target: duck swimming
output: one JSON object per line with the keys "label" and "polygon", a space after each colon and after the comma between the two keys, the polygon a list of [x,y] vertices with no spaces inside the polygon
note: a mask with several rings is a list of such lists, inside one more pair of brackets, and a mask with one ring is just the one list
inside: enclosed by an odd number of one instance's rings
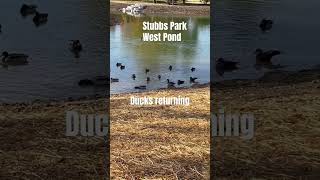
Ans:
{"label": "duck swimming", "polygon": [[144,85],[140,85],[142,86],[136,86],[133,88],[137,89],[144,90],[146,89],[146,86]]}
{"label": "duck swimming", "polygon": [[27,60],[29,56],[24,54],[18,54],[14,53],[10,54],[6,51],[2,53],[2,63],[6,65],[24,65],[28,64],[28,61]]}
{"label": "duck swimming", "polygon": [[264,52],[263,50],[258,48],[258,50],[257,48],[255,52],[256,56],[256,60],[262,62],[270,62],[273,56],[275,56],[281,54],[281,52],[277,50],[272,50],[266,51]]}
{"label": "duck swimming", "polygon": [[118,63],[120,62],[116,63],[116,66],[119,67],[123,64],[122,63]]}
{"label": "duck swimming", "polygon": [[21,8],[20,7],[20,12],[22,16],[26,16],[28,15],[35,14],[36,12],[37,6],[35,5],[31,5],[23,4]]}
{"label": "duck swimming", "polygon": [[175,84],[176,83],[172,82],[168,79],[167,80],[167,84],[170,86],[174,86]]}
{"label": "duck swimming", "polygon": [[37,26],[45,23],[48,21],[48,14],[46,13],[40,13],[36,11],[35,15],[33,19],[33,21]]}
{"label": "duck swimming", "polygon": [[223,58],[219,58],[216,62],[216,69],[222,70],[225,71],[230,71],[238,69],[237,64],[238,66],[239,62],[229,61],[228,61]]}
{"label": "duck swimming", "polygon": [[119,79],[115,78],[111,78],[110,81],[113,82],[119,82]]}
{"label": "duck swimming", "polygon": [[146,77],[148,78],[146,80],[148,84],[150,81],[150,77]]}
{"label": "duck swimming", "polygon": [[83,87],[84,86],[93,86],[94,84],[94,82],[92,80],[88,79],[83,79],[79,81],[78,84],[78,85]]}
{"label": "duck swimming", "polygon": [[132,79],[135,80],[136,79],[136,75],[134,74],[132,74]]}
{"label": "duck swimming", "polygon": [[191,72],[194,72],[196,70],[193,66],[191,69]]}
{"label": "duck swimming", "polygon": [[266,31],[271,29],[273,24],[273,22],[274,21],[270,20],[264,18],[260,23],[260,25],[259,26],[262,31]]}
{"label": "duck swimming", "polygon": [[172,66],[170,64],[169,69],[171,72],[172,70]]}
{"label": "duck swimming", "polygon": [[190,77],[190,81],[191,83],[195,83],[195,80],[199,78],[194,77]]}
{"label": "duck swimming", "polygon": [[124,64],[123,66],[122,64],[120,67],[120,70],[124,70],[125,68]]}
{"label": "duck swimming", "polygon": [[151,71],[148,69],[146,69],[145,72],[146,74]]}
{"label": "duck swimming", "polygon": [[111,80],[108,78],[110,77],[104,76],[97,76],[90,79],[83,79],[78,82],[78,85],[82,87],[89,86],[106,86],[110,81],[113,82],[115,81],[117,82],[120,80],[116,81],[117,79],[111,78]]}
{"label": "duck swimming", "polygon": [[79,40],[69,40],[73,43],[70,44],[71,46],[72,51],[77,52],[83,51],[82,50],[82,45]]}
{"label": "duck swimming", "polygon": [[158,75],[158,79],[160,80],[161,79],[161,75]]}
{"label": "duck swimming", "polygon": [[185,81],[179,80],[177,82],[178,85],[184,84]]}

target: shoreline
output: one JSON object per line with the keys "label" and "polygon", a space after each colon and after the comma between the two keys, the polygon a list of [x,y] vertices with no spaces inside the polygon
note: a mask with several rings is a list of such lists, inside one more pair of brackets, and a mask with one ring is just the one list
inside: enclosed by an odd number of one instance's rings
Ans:
{"label": "shoreline", "polygon": [[[296,84],[306,82],[310,82],[314,80],[320,80],[320,67],[314,67],[316,68],[296,71],[287,71],[281,70],[269,72],[257,79],[237,79],[227,80],[216,82],[211,83],[213,89],[239,88],[255,86],[272,86],[285,85]],[[44,100],[38,99],[28,102],[0,102],[0,106],[7,105],[15,105],[19,104],[30,105],[36,103],[44,104],[57,103],[75,102],[88,101],[99,101],[100,99],[104,99],[108,97],[108,95],[87,95],[89,96],[77,97],[79,98],[72,97],[61,99],[48,99]],[[162,88],[158,89],[138,91],[139,92],[129,92],[110,94],[110,97],[123,96],[132,94],[133,95],[144,93],[156,93],[167,90],[178,91],[184,90],[201,88],[210,86],[210,83],[205,83],[201,84],[195,84],[191,86],[187,87]]]}
{"label": "shoreline", "polygon": [[180,4],[176,5],[170,5],[163,3],[155,3],[157,4],[147,2],[135,1],[111,1],[110,4],[110,14],[118,14],[122,13],[118,10],[126,7],[129,5],[137,3],[142,4],[147,6],[148,7],[144,10],[144,14],[149,15],[159,15],[178,16],[210,16],[210,4],[206,5],[196,4],[190,4],[184,5]]}

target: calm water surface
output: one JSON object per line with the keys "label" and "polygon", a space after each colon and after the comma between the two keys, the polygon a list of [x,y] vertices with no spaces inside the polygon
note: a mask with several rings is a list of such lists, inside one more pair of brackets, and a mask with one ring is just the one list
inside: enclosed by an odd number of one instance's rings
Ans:
{"label": "calm water surface", "polygon": [[[252,52],[257,48],[268,49],[277,49],[283,51],[283,55],[275,57],[273,61],[274,65],[286,66],[282,70],[296,70],[310,68],[319,64],[320,56],[318,52],[318,44],[320,40],[318,33],[320,30],[320,24],[316,20],[320,13],[318,7],[320,7],[320,1],[314,0],[301,1],[295,0],[216,0],[214,3],[215,10],[214,34],[214,58],[223,57],[241,62],[239,70],[227,73],[221,76],[214,72],[212,77],[214,81],[218,81],[226,79],[251,78],[256,78],[261,76],[266,72],[275,70],[263,67],[255,67],[255,57]],[[273,29],[269,32],[263,34],[257,26],[263,17],[274,19],[274,24]]]}
{"label": "calm water surface", "polygon": [[[24,53],[30,55],[29,65],[23,66],[11,66],[7,69],[0,67],[0,102],[7,102],[28,101],[38,99],[45,99],[75,97],[91,95],[97,93],[103,93],[104,90],[91,88],[79,88],[77,83],[81,79],[88,78],[105,73],[107,61],[106,58],[106,6],[104,1],[78,0],[39,1],[0,0],[0,24],[2,24],[2,32],[0,35],[0,51],[7,51],[10,53]],[[40,12],[49,13],[48,23],[37,28],[32,21],[32,16],[24,18],[19,13],[22,3],[30,3],[37,4]],[[69,51],[68,39],[79,39],[84,46],[84,50],[78,59]]]}
{"label": "calm water surface", "polygon": [[[140,85],[147,85],[147,90],[163,88],[167,88],[167,83],[166,79],[176,82],[181,79],[186,82],[181,87],[190,86],[189,80],[190,76],[199,78],[198,83],[206,83],[210,81],[210,30],[210,17],[135,17],[124,15],[119,15],[125,23],[111,27],[110,37],[111,43],[111,77],[115,78],[119,78],[119,83],[111,83],[111,93],[119,93],[136,91],[133,87]],[[141,40],[142,34],[142,21],[157,22],[171,22],[169,21],[180,22],[184,21],[188,23],[188,30],[182,32],[182,42],[144,42]],[[116,67],[117,62],[123,63],[126,67],[123,71]],[[135,81],[131,78],[132,74],[136,74],[137,77]],[[169,71],[168,66],[173,65],[173,70]],[[197,71],[191,72],[191,67],[195,67]],[[150,69],[150,73],[146,74],[145,71],[146,68]],[[149,76],[151,80],[148,84],[146,80]],[[162,76],[161,80],[158,80],[158,75]]]}

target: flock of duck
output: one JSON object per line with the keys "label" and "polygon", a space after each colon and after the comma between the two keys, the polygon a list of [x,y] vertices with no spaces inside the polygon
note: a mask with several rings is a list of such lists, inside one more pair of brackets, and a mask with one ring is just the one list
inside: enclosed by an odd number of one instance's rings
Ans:
{"label": "flock of duck", "polygon": [[[28,16],[34,15],[33,17],[33,21],[36,26],[38,26],[46,24],[48,20],[48,14],[46,13],[40,13],[37,9],[39,8],[35,5],[30,4],[32,5],[23,4],[20,9],[20,13],[24,18]],[[15,53],[9,53],[6,51],[4,51],[1,56],[2,57],[1,61],[1,65],[4,67],[22,65],[26,65],[29,63],[28,60],[29,56],[27,54]],[[75,55],[75,57],[79,57],[79,52],[82,51],[82,46],[79,40],[69,40],[71,41],[70,45],[71,50]],[[2,32],[2,26],[0,23],[0,32]]]}
{"label": "flock of duck", "polygon": [[[271,61],[274,56],[281,54],[281,52],[277,50],[271,50],[263,51],[263,50],[259,48],[257,49],[256,49],[254,53],[256,56],[256,64],[268,65],[272,65],[272,63]],[[216,61],[216,72],[220,75],[222,76],[224,73],[225,72],[237,70],[240,63],[235,61],[230,61],[226,60],[223,58],[218,58]],[[273,25],[273,20],[268,19],[264,19],[260,22],[259,27],[263,33],[264,32],[271,30]]]}
{"label": "flock of duck", "polygon": [[[117,78],[110,78],[110,79],[106,76],[97,76],[91,79],[83,79],[78,82],[78,85],[83,87],[90,86],[104,86],[109,83],[112,83],[119,82],[119,79]],[[177,80],[177,82],[174,82],[169,79],[166,79],[168,89],[169,88],[174,88],[176,84],[177,85],[179,86],[185,83],[185,80]],[[117,64],[116,62],[116,67],[120,69],[121,70],[125,70],[126,66],[123,64],[118,62]],[[138,85],[140,86],[135,86],[134,89],[145,90],[147,87],[147,85]],[[190,76],[189,81],[191,84],[198,83],[195,81],[199,78],[195,77],[191,77]],[[148,84],[151,80],[150,76],[147,76],[145,80],[146,83]],[[138,79],[136,74],[132,74],[131,77],[134,80]],[[150,69],[146,68],[145,70],[145,74],[148,75],[150,73]],[[161,74],[157,75],[157,79],[160,81],[162,78]],[[171,65],[169,65],[168,70],[171,71],[173,70],[173,66]],[[195,67],[191,67],[190,70],[192,72],[196,71],[196,69]]]}

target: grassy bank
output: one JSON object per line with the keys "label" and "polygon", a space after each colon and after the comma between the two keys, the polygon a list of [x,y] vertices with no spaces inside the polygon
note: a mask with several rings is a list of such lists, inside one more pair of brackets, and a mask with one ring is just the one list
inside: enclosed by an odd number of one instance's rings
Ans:
{"label": "grassy bank", "polygon": [[316,179],[320,177],[320,147],[319,143],[320,138],[319,134],[320,122],[320,69],[303,71],[294,73],[288,72],[283,72],[271,73],[256,81],[230,81],[216,84],[214,89],[213,103],[215,113],[222,107],[224,108],[226,113],[253,113],[255,117],[255,127],[254,138],[248,141],[236,137],[232,138],[215,138],[212,153],[216,159],[213,161],[215,173],[218,177],[227,177],[230,179],[234,179],[254,177],[265,179]]}
{"label": "grassy bank", "polygon": [[163,3],[158,3],[156,4],[147,2],[135,1],[111,1],[110,4],[110,12],[111,14],[116,13],[122,13],[118,10],[126,7],[129,5],[137,3],[146,5],[148,7],[144,10],[144,14],[149,15],[155,15],[176,16],[210,16],[210,5],[194,4],[189,4],[185,5],[181,4],[175,5],[170,5]]}
{"label": "grassy bank", "polygon": [[[221,177],[238,178],[258,177],[263,179],[278,178],[293,179],[298,176],[311,178],[319,175],[320,153],[319,149],[320,107],[320,78],[319,71],[303,71],[296,73],[282,73],[270,74],[257,81],[229,81],[214,84],[212,103],[215,111],[223,107],[227,113],[253,113],[255,117],[255,137],[247,142],[236,137],[224,139],[215,138],[213,149],[215,173]],[[113,179],[208,179],[209,175],[209,86],[185,89],[161,90],[141,93],[117,95],[111,96],[111,175]],[[65,111],[70,110],[75,110],[82,113],[104,113],[106,108],[104,99],[66,102],[0,105],[0,159],[0,179],[18,179],[22,177],[32,179],[68,178],[97,179],[102,172],[104,146],[102,138],[65,137]],[[141,107],[129,105],[129,99],[131,95],[160,97],[181,95],[190,97],[192,101],[191,105],[187,107],[177,106],[145,106]]]}

